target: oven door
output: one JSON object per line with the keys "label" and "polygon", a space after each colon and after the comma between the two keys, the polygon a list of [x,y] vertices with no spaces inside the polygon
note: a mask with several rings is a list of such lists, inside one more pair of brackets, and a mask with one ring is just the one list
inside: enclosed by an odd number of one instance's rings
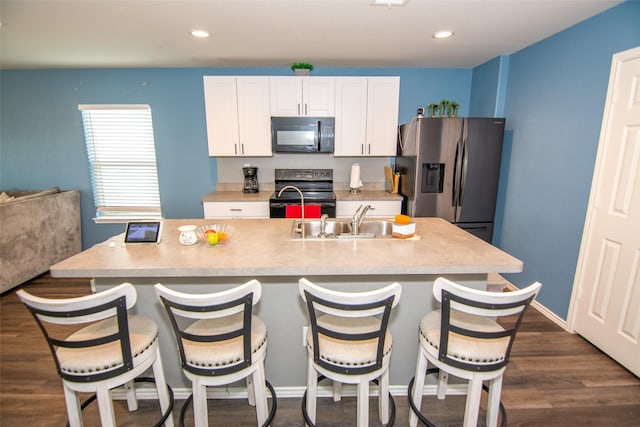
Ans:
{"label": "oven door", "polygon": [[[294,202],[272,201],[270,203],[270,218],[301,218],[301,204]],[[331,202],[316,202],[310,201],[305,204],[305,218],[319,218],[324,214],[331,218],[335,218],[336,209],[336,205],[335,201]]]}

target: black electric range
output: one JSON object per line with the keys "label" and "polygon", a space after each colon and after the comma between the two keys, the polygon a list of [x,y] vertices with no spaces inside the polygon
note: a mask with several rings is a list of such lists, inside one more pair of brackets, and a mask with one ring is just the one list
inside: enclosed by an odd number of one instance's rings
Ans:
{"label": "black electric range", "polygon": [[300,193],[295,189],[287,186],[296,187],[303,194],[305,207],[305,217],[318,217],[322,214],[326,214],[330,217],[335,217],[336,207],[336,198],[333,188],[333,169],[275,169],[275,191],[269,199],[270,217],[275,218],[291,217],[291,206],[301,206],[301,200]]}

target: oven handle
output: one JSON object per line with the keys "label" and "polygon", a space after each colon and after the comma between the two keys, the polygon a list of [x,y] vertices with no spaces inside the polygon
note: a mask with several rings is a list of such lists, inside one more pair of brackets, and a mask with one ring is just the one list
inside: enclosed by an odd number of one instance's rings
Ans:
{"label": "oven handle", "polygon": [[321,144],[322,138],[322,130],[321,121],[319,120],[317,121],[318,133],[318,144],[317,151],[321,151],[322,143]]}

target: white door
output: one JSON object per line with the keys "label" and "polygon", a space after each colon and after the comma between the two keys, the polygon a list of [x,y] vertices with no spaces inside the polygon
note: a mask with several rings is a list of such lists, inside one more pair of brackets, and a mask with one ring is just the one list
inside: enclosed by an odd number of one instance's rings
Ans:
{"label": "white door", "polygon": [[640,376],[640,47],[614,54],[590,198],[575,279],[569,318],[573,329],[636,375]]}

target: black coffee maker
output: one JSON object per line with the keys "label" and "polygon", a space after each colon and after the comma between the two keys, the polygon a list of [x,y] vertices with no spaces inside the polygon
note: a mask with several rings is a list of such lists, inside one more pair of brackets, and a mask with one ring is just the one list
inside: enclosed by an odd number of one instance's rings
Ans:
{"label": "black coffee maker", "polygon": [[258,182],[257,173],[258,168],[256,167],[245,166],[243,169],[244,176],[244,180],[243,193],[255,193],[259,192],[259,186]]}

